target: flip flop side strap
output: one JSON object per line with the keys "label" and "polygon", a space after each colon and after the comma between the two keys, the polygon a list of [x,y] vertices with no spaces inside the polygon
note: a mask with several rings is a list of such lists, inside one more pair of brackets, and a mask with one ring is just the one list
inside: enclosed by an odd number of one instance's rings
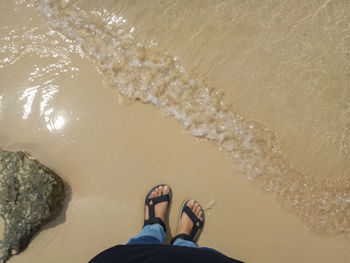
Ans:
{"label": "flip flop side strap", "polygon": [[176,236],[171,240],[171,244],[172,244],[177,240],[175,239],[181,238],[188,241],[192,241],[192,240],[189,236],[189,235],[183,233],[181,234],[180,234]]}
{"label": "flip flop side strap", "polygon": [[158,217],[154,217],[147,220],[144,220],[144,227],[148,225],[159,224],[163,227],[165,233],[166,231],[166,226],[162,219],[161,219]]}

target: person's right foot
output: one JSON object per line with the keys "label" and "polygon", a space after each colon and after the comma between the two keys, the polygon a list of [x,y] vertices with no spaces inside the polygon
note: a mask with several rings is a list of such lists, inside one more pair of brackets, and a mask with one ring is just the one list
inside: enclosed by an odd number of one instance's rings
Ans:
{"label": "person's right foot", "polygon": [[[182,214],[179,225],[178,224],[176,235],[183,234],[189,235],[191,232],[193,227],[193,223],[189,216],[185,213],[182,213]],[[203,213],[202,209],[199,204],[199,203],[193,200],[189,200],[186,205],[188,206],[200,221],[203,221]],[[197,226],[199,226],[199,222],[197,222]]]}
{"label": "person's right foot", "polygon": [[[166,222],[166,215],[168,207],[168,203],[170,202],[164,201],[160,203],[157,203],[154,207],[155,213],[155,217],[161,218],[160,219],[164,222]],[[170,190],[169,186],[167,185],[160,185],[160,186],[153,190],[149,197],[147,198],[155,198],[164,195],[169,194]],[[148,220],[149,218],[149,209],[147,205],[146,204],[145,216],[145,220]],[[152,200],[151,199],[150,204],[152,204]]]}

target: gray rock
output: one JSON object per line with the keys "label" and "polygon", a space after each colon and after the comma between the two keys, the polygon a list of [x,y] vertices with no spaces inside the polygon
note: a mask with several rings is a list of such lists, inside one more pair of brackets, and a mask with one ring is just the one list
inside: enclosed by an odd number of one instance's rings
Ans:
{"label": "gray rock", "polygon": [[0,199],[0,215],[4,220],[4,238],[0,242],[0,262],[6,262],[11,256],[19,253],[27,247],[31,239],[40,229],[42,225],[55,218],[61,211],[63,207],[64,192],[64,183],[54,172],[44,166],[24,152],[9,152],[0,150],[0,182],[1,186]]}

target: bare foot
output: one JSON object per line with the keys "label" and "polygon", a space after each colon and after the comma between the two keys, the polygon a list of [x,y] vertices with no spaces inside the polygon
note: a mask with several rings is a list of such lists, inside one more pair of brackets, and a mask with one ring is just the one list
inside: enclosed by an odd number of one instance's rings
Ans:
{"label": "bare foot", "polygon": [[[166,222],[166,215],[167,211],[168,203],[167,201],[163,201],[165,202],[158,203],[154,206],[155,212],[155,216],[160,218],[164,222]],[[153,198],[168,194],[169,194],[170,190],[169,191],[169,186],[165,185],[164,186],[160,186],[153,190],[154,191],[150,194],[149,198]],[[146,206],[145,215],[145,220],[148,220],[149,218],[149,213],[148,206]],[[149,203],[152,204],[152,201]]]}
{"label": "bare foot", "polygon": [[[193,223],[189,216],[185,213],[183,213],[181,217],[179,225],[178,224],[176,235],[183,234],[189,235],[191,232],[193,227]],[[189,207],[196,216],[196,217],[200,219],[200,221],[203,221],[203,214],[200,204],[193,200],[189,200],[186,205]],[[197,222],[197,226],[199,226],[199,222]]]}

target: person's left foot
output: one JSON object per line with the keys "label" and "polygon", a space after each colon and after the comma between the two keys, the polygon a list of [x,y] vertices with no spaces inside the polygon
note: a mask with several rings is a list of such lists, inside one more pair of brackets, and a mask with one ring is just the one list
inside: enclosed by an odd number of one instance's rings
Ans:
{"label": "person's left foot", "polygon": [[[177,228],[176,235],[183,234],[190,235],[194,225],[192,220],[188,215],[188,214],[184,212],[181,217],[180,221]],[[203,210],[199,204],[199,203],[193,200],[189,200],[186,205],[187,206],[191,209],[194,215],[201,221],[203,221]],[[197,222],[197,227],[199,227],[199,222]]]}
{"label": "person's left foot", "polygon": [[[154,206],[155,212],[155,216],[160,218],[163,222],[166,222],[166,216],[168,205],[169,202],[165,201],[164,202],[158,203]],[[165,185],[164,186],[160,186],[153,190],[153,191],[148,197],[149,199],[153,198],[168,194],[169,194],[170,191],[169,186]],[[145,220],[148,220],[149,218],[149,212],[148,207],[146,204],[145,215]],[[150,201],[150,204],[152,204],[152,201]]]}

